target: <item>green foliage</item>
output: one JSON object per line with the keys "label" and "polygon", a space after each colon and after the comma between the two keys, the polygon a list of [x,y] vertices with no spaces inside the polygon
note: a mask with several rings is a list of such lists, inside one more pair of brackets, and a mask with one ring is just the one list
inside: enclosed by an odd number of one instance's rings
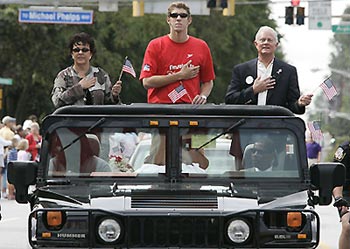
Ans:
{"label": "green foliage", "polygon": [[[331,112],[338,112],[343,113],[345,117],[347,112],[349,113],[348,117],[350,117],[350,91],[349,78],[336,72],[332,72],[331,78],[337,89],[338,95],[335,99],[331,101],[327,101],[326,97],[323,95],[315,99],[315,104],[318,108],[323,109],[329,109],[331,114]],[[334,51],[331,55],[331,60],[329,67],[337,70],[349,73],[350,71],[350,34],[337,34],[335,33],[332,40],[330,42],[334,48]],[[331,118],[325,117],[323,121],[327,125],[321,130],[328,131],[335,136],[337,140],[337,144],[345,137],[350,138],[350,122],[348,118]],[[344,10],[344,14],[350,14],[350,7]],[[350,21],[350,18],[346,17],[341,21]],[[315,115],[321,115],[322,110]]]}
{"label": "green foliage", "polygon": [[[337,136],[336,139],[335,143],[331,145],[326,156],[323,161],[328,162],[332,162],[334,158],[334,155],[339,145],[343,144],[344,142],[349,141],[349,136]],[[328,142],[327,140],[326,142]],[[327,151],[326,149],[325,151]]]}
{"label": "green foliage", "polygon": [[[156,37],[167,34],[169,30],[165,15],[147,15],[140,17],[132,17],[130,7],[120,7],[118,12],[94,12],[94,25],[88,25],[18,24],[18,6],[12,5],[0,7],[0,77],[13,78],[13,85],[4,87],[5,104],[2,115],[9,114],[14,115],[21,121],[31,114],[43,117],[53,111],[50,95],[54,79],[58,72],[72,63],[67,45],[70,37],[76,32],[87,32],[95,38],[97,52],[92,61],[93,65],[102,67],[108,72],[113,82],[119,78],[120,71],[126,55],[132,62],[138,76],[141,68],[144,52],[150,40]],[[213,10],[210,16],[193,16],[193,22],[189,29],[189,33],[206,41],[211,49],[216,75],[213,92],[209,98],[209,102],[222,103],[231,77],[231,72],[234,65],[256,57],[256,52],[253,42],[255,33],[260,26],[265,25],[276,27],[275,21],[269,19],[270,10],[267,5],[238,5],[236,9],[236,15],[232,17],[222,16],[221,12]],[[123,74],[123,82],[122,99],[124,103],[146,102],[146,91],[138,80],[127,74]]]}
{"label": "green foliage", "polygon": [[325,127],[326,130],[330,131],[331,134],[338,138],[339,137],[345,136],[349,137],[350,133],[349,129],[350,125],[350,120],[349,120],[342,118],[331,118]]}

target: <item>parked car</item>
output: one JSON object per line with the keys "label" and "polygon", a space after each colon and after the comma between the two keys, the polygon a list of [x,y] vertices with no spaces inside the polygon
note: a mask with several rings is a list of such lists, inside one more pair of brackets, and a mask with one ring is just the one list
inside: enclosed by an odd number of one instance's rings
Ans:
{"label": "parked car", "polygon": [[[332,188],[344,184],[345,166],[337,163],[316,164],[308,168],[305,145],[305,126],[303,121],[286,109],[272,106],[204,105],[195,108],[191,105],[159,105],[135,104],[114,106],[72,106],[60,108],[45,118],[42,125],[43,139],[39,162],[11,162],[8,173],[8,181],[16,186],[16,202],[30,204],[31,212],[28,218],[28,239],[32,248],[268,248],[316,248],[320,238],[320,220],[314,205],[329,205],[332,200]],[[139,137],[144,134],[151,134],[151,139],[140,142],[135,150],[121,142],[124,134],[131,131]],[[125,151],[134,151],[129,162],[125,156]],[[37,188],[32,192],[28,193],[28,186],[34,184]],[[270,144],[264,147],[261,141],[268,137]]]}

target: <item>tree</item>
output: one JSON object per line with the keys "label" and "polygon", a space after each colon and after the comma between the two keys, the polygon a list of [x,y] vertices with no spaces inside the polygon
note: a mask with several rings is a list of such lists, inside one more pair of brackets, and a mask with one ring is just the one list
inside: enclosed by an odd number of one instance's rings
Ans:
{"label": "tree", "polygon": [[[0,6],[0,66],[0,77],[13,78],[13,85],[5,87],[5,100],[2,116],[6,114],[15,115],[20,122],[31,114],[35,114],[41,118],[54,110],[50,97],[53,81],[58,72],[72,63],[67,46],[69,37],[75,33],[84,31],[92,35],[96,40],[97,53],[92,60],[92,64],[104,68],[110,75],[113,82],[118,79],[125,56],[129,57],[138,75],[139,75],[145,49],[151,39],[168,33],[169,29],[166,23],[166,15],[147,14],[141,17],[132,17],[131,7],[120,7],[117,13],[94,11],[94,25],[63,25],[41,24],[26,24],[18,23],[17,10],[19,6],[14,5]],[[275,21],[269,18],[270,11],[267,4],[260,5],[240,5],[236,7],[236,15],[232,17],[222,16],[221,12],[214,12],[209,16],[194,16],[192,25],[189,30],[190,34],[198,37],[206,41],[211,49],[214,62],[216,77],[213,92],[207,101],[217,103],[222,103],[230,80],[233,66],[249,59],[256,57],[256,51],[252,42],[259,26],[266,25],[276,27]],[[127,74],[123,74],[123,80],[122,101],[125,103],[146,102],[146,91],[138,80]],[[283,57],[280,50],[279,56]]]}
{"label": "tree", "polygon": [[[325,96],[322,95],[315,99],[316,104],[319,108],[323,106],[320,111],[316,113],[316,115],[310,117],[321,116],[325,109],[329,108],[329,114],[333,113],[349,113],[350,117],[350,83],[350,78],[335,72],[332,72],[331,78],[336,87],[338,94],[333,100],[327,101]],[[340,70],[338,71],[350,72],[350,34],[339,34],[335,33],[330,43],[334,46],[334,51],[331,55],[331,61],[329,65],[330,68]],[[350,121],[347,119],[337,117],[329,118],[328,116],[324,118],[324,131],[328,131],[332,134],[336,136],[338,141],[340,137],[350,137],[350,132],[349,127]],[[344,14],[350,14],[350,7],[345,9]],[[350,17],[346,17],[342,18],[343,22],[350,21]]]}
{"label": "tree", "polygon": [[55,72],[65,58],[62,53],[61,42],[55,42],[59,40],[57,35],[62,27],[50,25],[37,25],[19,24],[17,21],[17,12],[16,7],[6,7],[0,10],[0,50],[2,55],[0,58],[0,76],[5,77],[12,78],[14,82],[12,86],[6,86],[4,90],[4,113],[14,115],[20,120],[24,120],[29,114],[34,114],[41,116],[48,114],[52,109],[51,102],[49,98],[50,92],[49,86],[52,81],[52,72]]}

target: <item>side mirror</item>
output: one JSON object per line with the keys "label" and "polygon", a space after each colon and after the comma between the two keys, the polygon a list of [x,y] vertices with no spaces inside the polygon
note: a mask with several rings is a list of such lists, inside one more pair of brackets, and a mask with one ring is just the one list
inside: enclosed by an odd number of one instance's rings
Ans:
{"label": "side mirror", "polygon": [[319,205],[329,205],[332,200],[332,192],[334,188],[340,186],[344,185],[345,181],[346,173],[346,169],[344,165],[340,163],[320,163],[314,164],[310,167],[310,172],[311,184],[319,190]]}
{"label": "side mirror", "polygon": [[38,164],[35,162],[24,162],[16,161],[14,162],[10,162],[8,166],[8,172],[7,179],[8,177],[8,182],[14,185],[16,192],[15,190],[16,201],[19,203],[27,203],[28,201],[28,189],[29,185],[33,185],[36,183],[37,171]]}

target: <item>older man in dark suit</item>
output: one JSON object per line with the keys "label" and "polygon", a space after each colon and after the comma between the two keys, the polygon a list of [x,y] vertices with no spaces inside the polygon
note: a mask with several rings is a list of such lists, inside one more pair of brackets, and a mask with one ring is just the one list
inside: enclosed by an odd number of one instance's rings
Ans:
{"label": "older man in dark suit", "polygon": [[267,105],[277,105],[285,107],[297,114],[303,114],[305,111],[305,106],[311,104],[312,94],[300,95],[297,72],[295,67],[275,58],[275,51],[278,45],[278,41],[277,32],[269,26],[263,26],[257,31],[254,43],[258,53],[258,57],[247,62],[235,66],[233,70],[232,78],[227,90],[225,101],[226,104],[244,104]]}

